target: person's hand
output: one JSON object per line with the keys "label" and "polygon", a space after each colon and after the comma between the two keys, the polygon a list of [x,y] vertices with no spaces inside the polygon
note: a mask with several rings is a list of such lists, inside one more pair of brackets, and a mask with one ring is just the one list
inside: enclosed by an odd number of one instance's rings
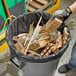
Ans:
{"label": "person's hand", "polygon": [[76,2],[73,3],[73,4],[66,8],[61,10],[55,11],[53,14],[53,18],[58,17],[64,20],[62,21],[65,21],[72,13],[76,12]]}
{"label": "person's hand", "polygon": [[57,17],[62,19],[64,22],[72,13],[71,9],[68,7],[67,8],[60,10],[54,12],[53,14],[53,18]]}

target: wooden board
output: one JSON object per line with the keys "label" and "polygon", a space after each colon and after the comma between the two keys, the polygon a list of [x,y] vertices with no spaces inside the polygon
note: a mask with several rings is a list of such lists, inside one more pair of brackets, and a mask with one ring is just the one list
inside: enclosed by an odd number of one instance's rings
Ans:
{"label": "wooden board", "polygon": [[15,45],[16,49],[22,53],[24,54],[25,49],[21,43],[17,42]]}
{"label": "wooden board", "polygon": [[48,2],[45,0],[33,0],[43,5],[46,5]]}
{"label": "wooden board", "polygon": [[35,8],[39,9],[42,8],[42,5],[34,1],[33,1],[28,4]]}
{"label": "wooden board", "polygon": [[36,9],[30,6],[28,6],[27,11],[31,12],[36,11]]}
{"label": "wooden board", "polygon": [[44,37],[42,40],[42,38],[39,40],[35,42],[30,45],[29,50],[37,50],[46,46],[49,42],[53,42],[55,40],[53,36],[46,36],[45,40]]}

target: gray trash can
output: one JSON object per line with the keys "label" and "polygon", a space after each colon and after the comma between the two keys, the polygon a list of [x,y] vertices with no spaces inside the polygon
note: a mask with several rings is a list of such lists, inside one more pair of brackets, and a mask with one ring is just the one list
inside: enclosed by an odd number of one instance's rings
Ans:
{"label": "gray trash can", "polygon": [[[55,54],[51,54],[48,56],[44,56],[40,57],[36,56],[36,57],[24,55],[20,52],[18,51],[14,45],[15,42],[12,40],[12,37],[25,32],[28,32],[29,28],[29,25],[34,21],[36,25],[38,18],[39,20],[39,16],[42,15],[43,19],[42,18],[41,24],[44,23],[42,24],[46,23],[47,20],[51,17],[50,15],[46,13],[40,14],[40,12],[35,12],[31,13],[28,13],[21,15],[18,17],[11,23],[10,24],[7,29],[6,34],[6,38],[8,45],[10,49],[10,60],[15,66],[23,71],[23,75],[26,76],[53,76],[54,73],[57,67],[59,60],[62,55],[66,50],[68,47],[70,40],[70,32],[68,28],[68,34],[69,33],[68,39],[65,45]],[[65,27],[69,28],[65,25],[67,24],[63,23],[59,28],[61,28],[57,30],[61,30],[59,31],[63,32],[63,28]],[[14,60],[15,57],[19,62],[18,65]]]}

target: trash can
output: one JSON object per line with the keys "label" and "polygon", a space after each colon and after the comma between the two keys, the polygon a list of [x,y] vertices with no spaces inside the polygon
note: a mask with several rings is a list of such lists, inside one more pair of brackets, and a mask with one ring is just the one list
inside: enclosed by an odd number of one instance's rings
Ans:
{"label": "trash can", "polygon": [[[14,20],[13,21],[8,27],[6,33],[6,38],[8,45],[10,49],[10,60],[15,66],[23,71],[23,76],[53,76],[58,64],[59,60],[62,55],[66,50],[68,47],[70,40],[70,32],[68,28],[68,30],[69,35],[66,43],[58,52],[54,54],[50,54],[49,56],[40,56],[42,57],[34,56],[36,57],[24,55],[20,52],[18,51],[14,45],[14,40],[13,42],[12,37],[25,32],[28,32],[30,24],[34,21],[34,24],[36,24],[39,18],[39,15],[42,15],[42,19],[41,23],[43,23],[43,24],[47,22],[47,20],[51,17],[50,15],[46,13],[35,12],[31,13],[32,12],[21,15]],[[66,24],[64,23],[60,26],[62,26],[62,28],[60,28],[60,29],[62,33],[63,27],[65,27],[69,28],[66,26]],[[18,63],[15,62],[14,59],[17,59],[18,61]]]}

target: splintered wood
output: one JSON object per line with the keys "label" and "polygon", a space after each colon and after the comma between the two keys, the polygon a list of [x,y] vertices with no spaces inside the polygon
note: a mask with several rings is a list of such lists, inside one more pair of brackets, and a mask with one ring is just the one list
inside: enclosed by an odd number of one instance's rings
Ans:
{"label": "splintered wood", "polygon": [[[29,50],[37,50],[42,48],[46,46],[49,42],[53,42],[54,41],[54,37],[52,36],[46,36],[45,40],[42,36],[43,39],[41,39],[35,42],[30,45]],[[45,36],[44,35],[44,37],[45,37]]]}
{"label": "splintered wood", "polygon": [[67,32],[67,28],[64,28],[63,35],[63,44],[64,46],[68,38],[69,33]]}
{"label": "splintered wood", "polygon": [[46,47],[44,49],[40,54],[42,56],[48,51],[51,46],[52,48],[52,44],[50,43],[48,43]]}
{"label": "splintered wood", "polygon": [[61,19],[57,18],[53,19],[55,20],[49,19],[48,22],[47,21],[46,25],[44,25],[44,26],[40,32],[41,33],[43,33],[48,32],[46,33],[51,32],[52,32],[56,31],[59,26],[61,25],[63,21]]}
{"label": "splintered wood", "polygon": [[26,55],[32,42],[32,41],[36,39],[34,38],[37,38],[37,36],[39,33],[42,26],[39,26],[40,23],[42,19],[42,16],[41,16],[37,24],[32,36],[26,48],[26,51],[23,53]]}
{"label": "splintered wood", "polygon": [[25,50],[22,44],[18,42],[14,44],[16,45],[15,46],[17,50],[23,53],[24,53],[24,49]]}
{"label": "splintered wood", "polygon": [[[69,32],[68,34],[67,27],[64,27],[63,33],[62,35],[60,31],[58,31],[58,35],[56,41],[54,35],[52,35],[48,32],[47,33],[47,29],[46,31],[44,28],[46,26],[43,26],[37,38],[31,42],[31,43],[28,49],[27,54],[28,56],[32,56],[30,55],[35,56],[47,56],[53,53],[56,53],[57,52],[65,45],[68,38]],[[18,51],[25,55],[26,54],[24,54],[28,45],[33,33],[33,22],[30,26],[29,33],[25,33],[17,35],[18,36],[13,36],[13,38],[12,38],[14,42],[14,45]],[[51,30],[49,30],[51,28],[48,28],[48,26],[50,26],[51,25],[47,23],[48,25],[47,27],[49,32]],[[43,32],[43,28],[44,30]]]}

